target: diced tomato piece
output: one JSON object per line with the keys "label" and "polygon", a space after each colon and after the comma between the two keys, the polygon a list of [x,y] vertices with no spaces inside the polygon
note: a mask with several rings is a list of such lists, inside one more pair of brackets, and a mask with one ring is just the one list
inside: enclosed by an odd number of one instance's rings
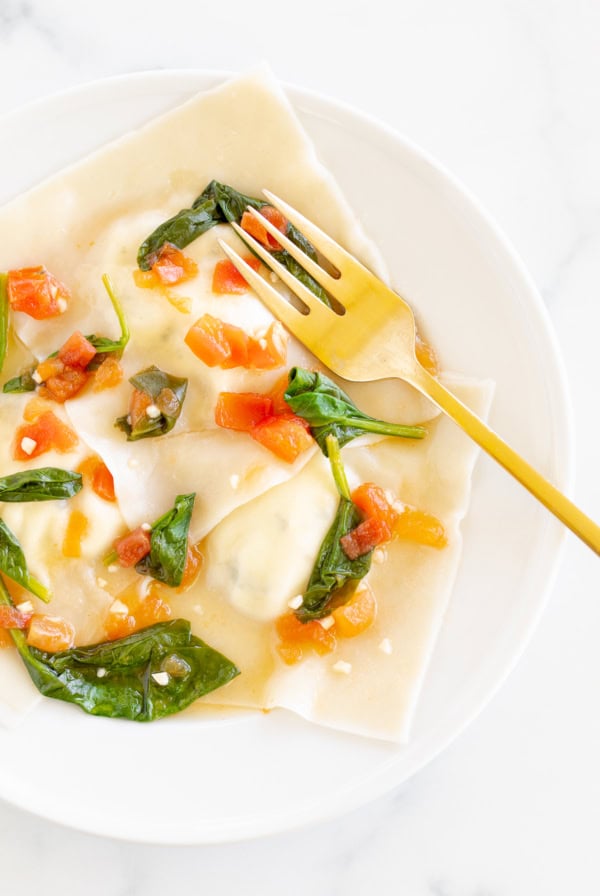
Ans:
{"label": "diced tomato piece", "polygon": [[251,338],[248,349],[248,367],[256,369],[273,369],[285,365],[287,357],[287,335],[280,322],[273,322],[263,337],[259,339]]}
{"label": "diced tomato piece", "polygon": [[80,331],[76,330],[67,340],[58,351],[58,357],[62,360],[65,365],[85,368],[96,355],[96,350],[94,346]]}
{"label": "diced tomato piece", "polygon": [[427,343],[417,332],[415,343],[415,355],[420,364],[430,373],[434,376],[439,375],[440,370],[437,356],[435,351],[432,346]]}
{"label": "diced tomato piece", "polygon": [[59,652],[70,648],[74,645],[75,637],[75,628],[71,623],[61,617],[39,614],[33,614],[27,636],[27,644],[47,652]]}
{"label": "diced tomato piece", "polygon": [[23,629],[27,627],[34,613],[26,613],[19,611],[16,607],[0,605],[0,629]]}
{"label": "diced tomato piece", "polygon": [[150,533],[141,527],[138,527],[125,536],[116,540],[114,547],[118,555],[121,566],[126,567],[132,567],[150,552],[150,548],[151,542]]}
{"label": "diced tomato piece", "polygon": [[215,410],[215,421],[219,426],[237,431],[248,432],[255,426],[268,417],[272,416],[272,401],[270,397],[256,393],[241,393],[221,392],[218,398]]}
{"label": "diced tomato piece", "polygon": [[129,411],[130,425],[134,429],[146,415],[146,410],[152,403],[152,399],[150,395],[142,390],[134,389],[130,398]]}
{"label": "diced tomato piece", "polygon": [[433,515],[406,505],[404,509],[399,515],[394,527],[394,534],[401,538],[440,549],[447,545],[447,539],[443,523]]}
{"label": "diced tomato piece", "polygon": [[60,315],[66,310],[66,304],[70,298],[70,293],[66,286],[62,283],[43,266],[39,266],[9,271],[7,285],[9,302],[13,310],[24,312],[38,321]]}
{"label": "diced tomato piece", "polygon": [[367,518],[375,518],[379,520],[387,527],[388,533],[386,540],[391,539],[394,526],[398,518],[398,512],[392,505],[388,499],[384,490],[380,487],[373,483],[368,482],[360,485],[352,494],[352,500],[359,508],[364,513]]}
{"label": "diced tomato piece", "polygon": [[62,552],[65,557],[76,558],[81,557],[82,541],[88,530],[89,526],[89,521],[86,515],[82,511],[75,509],[70,513],[62,546]]}
{"label": "diced tomato piece", "polygon": [[[224,259],[217,262],[213,273],[212,286],[212,291],[216,294],[242,294],[246,292],[248,288],[248,283],[229,259]],[[253,256],[243,256],[243,259],[253,270],[257,271],[261,264],[260,260]]]}
{"label": "diced tomato piece", "polygon": [[383,521],[375,517],[369,517],[364,520],[356,527],[340,539],[341,546],[349,559],[355,559],[366,554],[378,545],[389,540],[389,528]]}
{"label": "diced tomato piece", "polygon": [[250,432],[251,436],[278,457],[289,463],[293,463],[300,455],[314,444],[314,440],[306,428],[306,423],[303,419],[292,414],[287,414],[267,418],[253,428]]}
{"label": "diced tomato piece", "polygon": [[376,616],[377,606],[376,600],[372,590],[366,582],[362,582],[347,602],[343,605],[333,610],[332,615],[335,621],[335,631],[339,636],[348,638],[357,636],[367,629],[373,622]]}
{"label": "diced tomato piece", "polygon": [[104,500],[110,502],[115,502],[114,480],[112,474],[104,462],[100,461],[92,475],[92,488],[97,495]]}
{"label": "diced tomato piece", "polygon": [[[249,212],[245,211],[243,215],[239,226],[256,239],[269,250],[274,250],[280,248],[279,242],[267,231],[266,227]],[[265,206],[260,209],[260,214],[276,227],[281,233],[285,234],[287,229],[288,223],[284,215],[278,210],[272,206]]]}
{"label": "diced tomato piece", "polygon": [[221,320],[206,313],[192,326],[186,335],[184,341],[197,357],[210,367],[218,366],[229,359],[231,355],[230,343],[226,336],[224,326]]}
{"label": "diced tomato piece", "polygon": [[[61,453],[66,453],[73,449],[78,443],[78,437],[72,429],[57,418],[53,412],[49,411],[44,413],[33,422],[19,427],[17,431],[13,453],[14,459],[24,461],[42,454],[50,450],[55,450]],[[22,446],[22,442],[26,437],[36,443],[31,453],[27,453]]]}
{"label": "diced tomato piece", "polygon": [[108,356],[100,365],[94,373],[94,383],[93,385],[94,391],[99,391],[119,385],[123,378],[123,369],[117,358]]}
{"label": "diced tomato piece", "polygon": [[49,379],[61,375],[65,369],[65,365],[61,359],[57,357],[52,357],[44,360],[39,363],[35,371],[39,379],[44,382]]}
{"label": "diced tomato piece", "polygon": [[174,285],[189,280],[197,274],[198,270],[197,264],[174,245],[167,243],[159,251],[157,259],[152,266],[152,270],[155,274],[159,282],[164,285]]}
{"label": "diced tomato piece", "polygon": [[0,628],[0,650],[7,648],[13,648],[16,646],[8,630]]}
{"label": "diced tomato piece", "polygon": [[224,369],[228,369],[236,367],[248,367],[248,362],[249,346],[251,341],[244,330],[236,326],[223,322],[223,334],[229,348],[229,357],[219,365]]}
{"label": "diced tomato piece", "polygon": [[74,367],[65,366],[62,373],[49,377],[39,389],[40,396],[57,402],[62,403],[72,398],[81,391],[86,384],[91,374],[80,367],[72,366]]}
{"label": "diced tomato piece", "polygon": [[127,608],[127,613],[117,613],[109,611],[105,624],[106,635],[109,640],[113,640],[125,637],[134,632],[159,622],[166,621],[172,616],[171,608],[164,598],[164,592],[158,582],[152,582],[145,593],[140,591],[140,587],[138,583],[129,586],[117,595],[118,602]]}
{"label": "diced tomato piece", "polygon": [[268,394],[273,403],[273,415],[289,414],[292,413],[291,409],[285,400],[284,396],[289,384],[289,377],[287,373],[280,377]]}
{"label": "diced tomato piece", "polygon": [[302,658],[307,650],[323,655],[335,649],[336,643],[334,628],[326,629],[317,621],[301,622],[292,611],[285,614],[277,619],[275,625],[280,641],[277,647],[279,653],[286,664],[293,664]]}
{"label": "diced tomato piece", "polygon": [[201,568],[204,559],[201,550],[197,544],[188,543],[188,547],[184,571],[181,583],[177,588],[177,592],[184,592],[191,586],[197,577]]}
{"label": "diced tomato piece", "polygon": [[155,288],[158,284],[158,278],[156,274],[152,269],[145,271],[136,268],[133,272],[133,278],[136,285],[141,288]]}
{"label": "diced tomato piece", "polygon": [[23,411],[23,417],[26,422],[33,422],[39,418],[43,414],[51,410],[51,404],[46,400],[41,398],[36,394],[26,405]]}

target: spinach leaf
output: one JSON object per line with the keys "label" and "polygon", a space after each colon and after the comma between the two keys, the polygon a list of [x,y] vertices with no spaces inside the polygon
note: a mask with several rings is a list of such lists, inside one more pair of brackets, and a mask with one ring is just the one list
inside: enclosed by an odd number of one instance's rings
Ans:
{"label": "spinach leaf", "polygon": [[329,434],[334,435],[341,446],[355,438],[368,432],[407,438],[420,439],[426,435],[426,430],[422,427],[389,423],[375,419],[361,412],[347,395],[330,379],[322,373],[295,367],[289,372],[289,383],[284,397],[293,412],[307,421],[315,438],[324,454],[327,455],[326,439]]}
{"label": "spinach leaf", "polygon": [[82,489],[82,478],[81,474],[58,468],[46,467],[19,472],[0,478],[0,502],[26,502],[54,500],[71,498]]}
{"label": "spinach leaf", "polygon": [[170,375],[153,365],[130,378],[129,382],[138,390],[149,396],[153,404],[161,413],[156,417],[151,417],[145,414],[132,425],[128,416],[119,417],[114,424],[126,433],[128,441],[161,436],[171,431],[180,415],[187,389],[188,380]]}
{"label": "spinach leaf", "polygon": [[6,355],[8,340],[8,325],[9,313],[8,290],[8,275],[5,273],[0,273],[0,372],[3,366]]}
{"label": "spinach leaf", "polygon": [[[76,704],[89,714],[140,721],[152,721],[183,710],[196,699],[228,683],[241,672],[232,662],[191,633],[189,622],[182,618],[154,625],[121,639],[52,654],[29,646],[23,631],[12,629],[11,635],[34,684],[44,696]],[[0,603],[12,605],[4,584],[0,578]],[[166,672],[166,684],[159,684]],[[153,676],[159,674],[159,683]]]}
{"label": "spinach leaf", "polygon": [[32,374],[35,370],[35,366],[28,369],[21,374],[8,380],[3,386],[3,393],[20,393],[34,391],[38,385],[33,378]]}
{"label": "spinach leaf", "polygon": [[327,449],[331,464],[334,478],[340,494],[340,500],[334,520],[321,545],[303,597],[303,602],[295,612],[299,621],[306,622],[327,616],[333,608],[347,602],[356,588],[357,584],[370,570],[372,551],[352,560],[345,553],[339,541],[361,522],[362,515],[351,499],[345,474],[341,460],[338,441],[331,433],[327,438]]}
{"label": "spinach leaf", "polygon": [[[239,223],[248,206],[259,210],[269,204],[267,201],[246,195],[225,184],[212,180],[189,209],[183,209],[170,219],[159,226],[141,245],[138,251],[137,261],[140,270],[149,270],[157,259],[158,254],[165,242],[182,249],[212,227],[222,222]],[[281,263],[299,280],[330,308],[331,304],[327,293],[286,250],[281,250],[272,253],[275,259]],[[317,261],[317,253],[313,246],[289,221],[285,235],[313,260]]]}
{"label": "spinach leaf", "polygon": [[29,573],[26,560],[20,544],[16,537],[2,519],[0,519],[0,570],[24,588],[47,603],[51,596],[49,591]]}
{"label": "spinach leaf", "polygon": [[182,580],[187,557],[188,541],[188,534],[196,493],[176,496],[174,507],[152,525],[150,537],[151,541],[150,553],[136,564],[136,571],[143,575],[148,575],[170,586],[179,586]]}

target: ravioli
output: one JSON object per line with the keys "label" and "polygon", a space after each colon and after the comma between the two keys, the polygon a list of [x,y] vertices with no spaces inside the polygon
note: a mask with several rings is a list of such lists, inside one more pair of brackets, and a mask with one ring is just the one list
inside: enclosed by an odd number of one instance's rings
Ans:
{"label": "ravioli", "polygon": [[[242,674],[204,698],[201,703],[290,709],[319,724],[394,741],[406,741],[418,695],[461,556],[459,522],[466,511],[476,449],[430,403],[400,381],[343,386],[364,412],[408,425],[429,421],[429,434],[422,444],[380,437],[362,438],[342,449],[351,486],[371,480],[439,516],[449,537],[444,551],[392,541],[384,564],[373,565],[368,579],[379,597],[377,621],[362,636],[339,643],[335,653],[286,667],[278,657],[273,622],[305,586],[319,548],[335,514],[338,498],[327,461],[315,445],[289,464],[243,433],[221,429],[215,422],[215,405],[221,392],[268,393],[283,371],[208,368],[185,346],[184,337],[193,322],[207,313],[254,334],[264,331],[274,320],[252,292],[217,297],[211,287],[212,273],[222,254],[217,242],[223,238],[239,250],[243,246],[228,225],[217,225],[186,247],[185,254],[198,265],[197,277],[163,292],[138,287],[132,277],[139,245],[156,226],[189,204],[214,177],[254,196],[266,187],[286,197],[385,279],[384,265],[328,172],[323,169],[281,89],[263,69],[202,94],[0,208],[0,269],[14,269],[42,263],[72,290],[73,299],[64,314],[41,323],[18,311],[12,314],[21,349],[12,348],[4,372],[23,364],[24,349],[38,362],[56,350],[76,330],[116,337],[117,321],[100,279],[108,273],[121,302],[132,335],[121,360],[124,382],[102,392],[87,388],[57,411],[79,435],[79,447],[69,455],[48,455],[18,464],[11,459],[9,436],[0,450],[0,475],[48,463],[74,470],[89,453],[98,455],[113,475],[117,502],[111,505],[84,489],[73,501],[3,507],[2,517],[20,539],[32,568],[54,591],[52,610],[73,621],[79,645],[100,640],[107,611],[124,583],[123,573],[102,575],[102,558],[120,534],[158,519],[171,506],[176,495],[197,494],[188,535],[201,545],[204,560],[200,575],[186,592],[170,594],[173,612],[191,621],[193,632],[234,659]],[[188,392],[174,430],[159,438],[129,441],[113,423],[126,412],[132,388],[127,379],[152,364],[188,382]],[[10,651],[0,651],[0,718],[12,723],[31,708],[36,697]],[[57,558],[70,512],[77,506],[93,524],[82,542],[80,559]],[[0,396],[0,426],[10,434],[21,420],[27,396]],[[489,385],[463,381],[455,391],[480,414],[486,412],[490,397]],[[290,337],[286,365],[319,366],[307,350]],[[379,649],[385,639],[392,651]]]}

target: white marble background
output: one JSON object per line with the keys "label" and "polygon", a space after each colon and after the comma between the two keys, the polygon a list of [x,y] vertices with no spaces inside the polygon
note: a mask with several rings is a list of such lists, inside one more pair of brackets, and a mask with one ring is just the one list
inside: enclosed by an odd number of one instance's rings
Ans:
{"label": "white marble background", "polygon": [[[280,78],[352,103],[405,132],[453,170],[483,202],[507,232],[536,279],[555,323],[571,380],[578,442],[576,499],[592,514],[600,518],[598,383],[600,318],[600,4],[597,0],[426,0],[307,0],[303,2],[155,0],[0,0],[0,113],[55,90],[116,73],[170,66],[242,69],[264,57]],[[600,893],[600,699],[600,602],[597,559],[571,537],[550,605],[526,656],[488,709],[448,751],[400,791],[334,823],[257,842],[218,847],[162,849],[114,842],[72,832],[0,804],[0,892],[9,896],[159,896],[167,892],[207,892],[212,896],[394,893],[415,896],[555,896]]]}

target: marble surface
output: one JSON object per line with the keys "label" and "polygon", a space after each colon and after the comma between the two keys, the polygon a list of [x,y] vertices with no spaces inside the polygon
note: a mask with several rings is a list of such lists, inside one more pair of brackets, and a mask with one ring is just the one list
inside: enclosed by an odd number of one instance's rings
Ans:
{"label": "marble surface", "polygon": [[[47,93],[89,80],[129,71],[173,67],[244,68],[266,58],[282,80],[312,88],[361,108],[409,135],[454,171],[479,198],[506,231],[538,283],[558,333],[573,396],[577,442],[576,500],[593,516],[600,518],[600,483],[598,475],[597,342],[600,329],[600,6],[596,0],[468,0],[389,3],[385,0],[335,0],[291,6],[269,0],[216,4],[123,0],[88,5],[68,0],[0,0],[0,114]],[[90,896],[149,896],[195,887],[213,894],[326,894],[401,893],[410,896],[548,896],[600,892],[597,833],[600,828],[600,712],[598,708],[600,614],[597,559],[570,537],[550,604],[526,655],[491,705],[451,748],[399,791],[337,821],[292,834],[230,846],[162,849],[116,842],[68,831],[0,803],[0,890],[10,896],[83,894]]]}

